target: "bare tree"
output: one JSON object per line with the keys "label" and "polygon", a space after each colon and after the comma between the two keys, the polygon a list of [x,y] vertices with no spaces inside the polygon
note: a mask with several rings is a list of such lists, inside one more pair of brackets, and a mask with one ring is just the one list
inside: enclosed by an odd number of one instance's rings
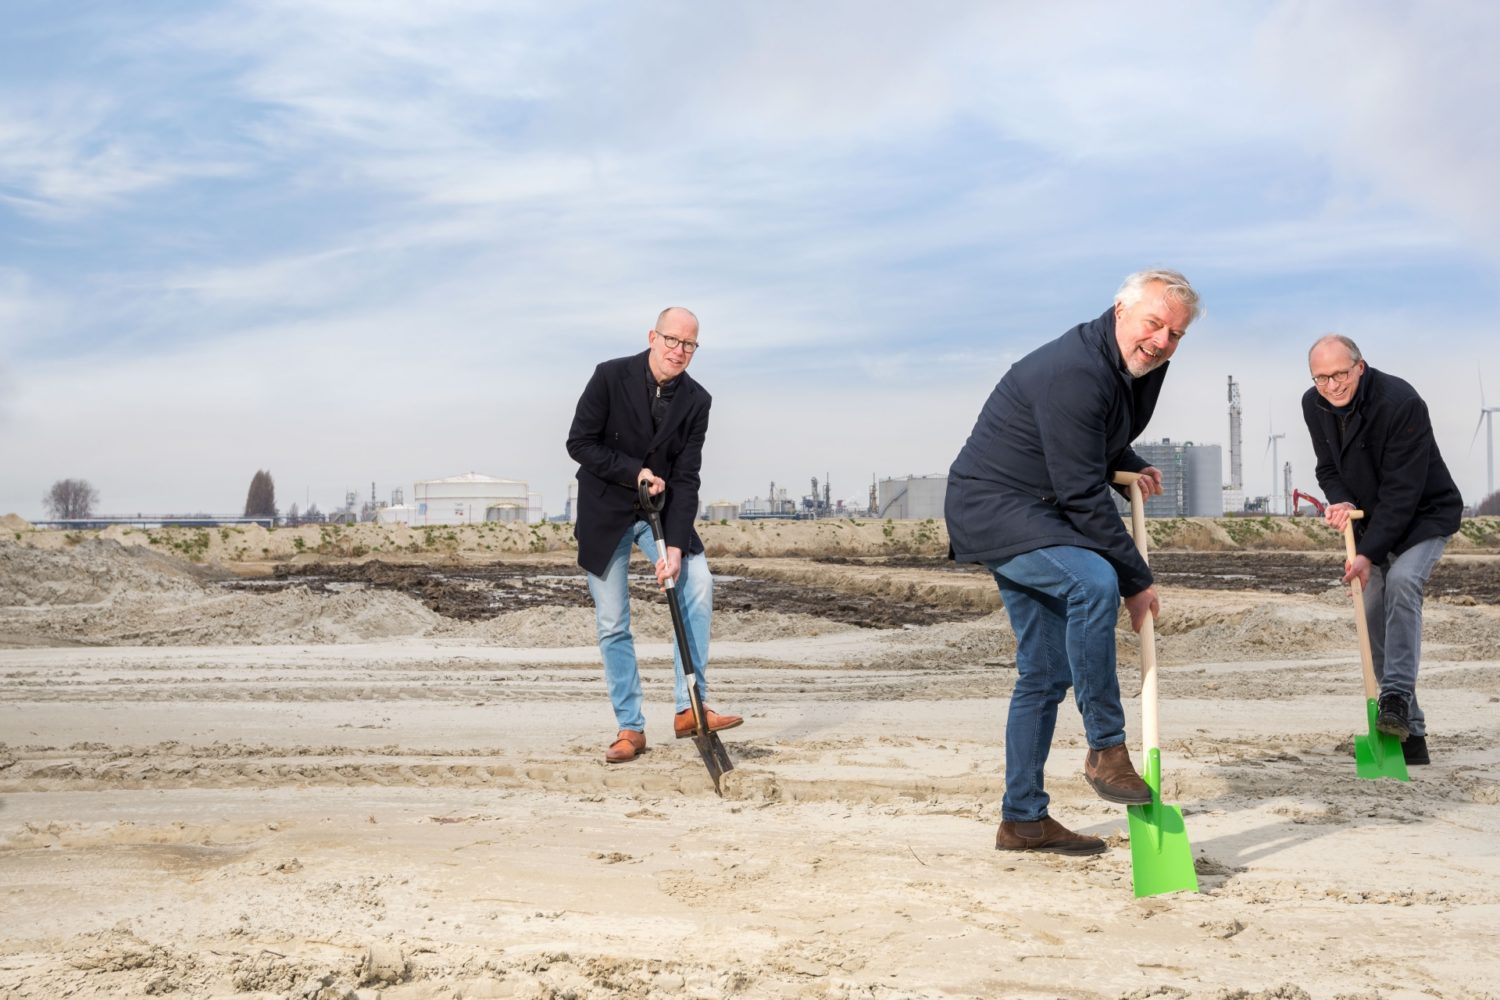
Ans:
{"label": "bare tree", "polygon": [[1477,510],[1478,515],[1500,515],[1500,491],[1491,494],[1479,503]]}
{"label": "bare tree", "polygon": [[244,517],[277,517],[274,489],[274,484],[271,474],[265,470],[258,470],[253,476],[247,496],[244,513]]}
{"label": "bare tree", "polygon": [[56,519],[78,519],[91,517],[99,500],[99,494],[88,481],[80,479],[66,479],[55,482],[43,499],[43,504],[51,516]]}

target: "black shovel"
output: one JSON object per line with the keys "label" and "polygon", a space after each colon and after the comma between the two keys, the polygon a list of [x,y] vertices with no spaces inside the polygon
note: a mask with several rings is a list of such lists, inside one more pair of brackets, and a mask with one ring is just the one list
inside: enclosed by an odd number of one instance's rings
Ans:
{"label": "black shovel", "polygon": [[[673,622],[676,641],[681,658],[695,725],[693,740],[711,776],[716,793],[722,797],[721,776],[735,768],[718,734],[709,731],[698,685],[698,675],[693,663],[684,619],[675,585],[675,579],[666,580],[665,589]],[[659,557],[665,557],[665,540],[660,515],[665,499],[664,491],[653,497],[649,492],[649,484],[643,481],[639,485],[639,502],[653,533]]]}

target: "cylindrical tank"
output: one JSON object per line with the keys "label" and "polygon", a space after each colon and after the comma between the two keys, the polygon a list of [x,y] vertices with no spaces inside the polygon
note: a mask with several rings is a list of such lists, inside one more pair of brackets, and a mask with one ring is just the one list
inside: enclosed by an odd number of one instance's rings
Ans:
{"label": "cylindrical tank", "polygon": [[881,480],[878,485],[878,516],[882,518],[923,520],[927,519],[942,520],[948,478],[944,475],[928,475]]}
{"label": "cylindrical tank", "polygon": [[1184,448],[1185,504],[1187,516],[1220,517],[1224,512],[1222,453],[1219,445],[1189,445]]}
{"label": "cylindrical tank", "polygon": [[414,485],[414,505],[416,509],[411,521],[415,525],[433,525],[474,523],[485,520],[490,506],[520,504],[524,521],[527,502],[527,484],[523,481],[507,480],[470,473],[464,475],[432,480],[417,481]]}
{"label": "cylindrical tank", "polygon": [[706,509],[707,519],[713,522],[724,520],[739,520],[739,505],[729,500],[717,500],[708,504]]}
{"label": "cylindrical tank", "polygon": [[494,503],[486,507],[484,521],[511,523],[527,523],[527,506],[512,502]]}

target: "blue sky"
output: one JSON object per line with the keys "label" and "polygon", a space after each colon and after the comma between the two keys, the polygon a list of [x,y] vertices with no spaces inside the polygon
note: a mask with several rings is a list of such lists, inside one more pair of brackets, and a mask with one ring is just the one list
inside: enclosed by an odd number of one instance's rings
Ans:
{"label": "blue sky", "polygon": [[1373,365],[1411,380],[1430,402],[1440,446],[1468,501],[1484,493],[1484,434],[1471,449],[1484,372],[1489,404],[1500,405],[1500,133],[1492,109],[1500,95],[1500,8],[1488,3],[1267,3],[1155,5],[1065,4],[451,2],[11,2],[0,49],[0,510],[40,517],[42,493],[59,477],[90,479],[106,512],[239,511],[254,471],[271,470],[281,504],[336,506],[345,494],[471,471],[526,480],[556,514],[574,470],[562,446],[575,402],[595,362],[640,350],[658,308],[683,303],[701,315],[703,348],[690,370],[715,395],[702,497],[741,499],[831,476],[834,497],[861,502],[874,476],[946,472],[989,390],[1015,358],[1105,309],[1121,277],[1145,265],[1178,267],[1201,289],[1208,311],[1180,348],[1149,435],[1226,446],[1226,375],[1242,384],[1247,489],[1269,491],[1271,430],[1299,488],[1318,492],[1299,408],[1308,345],[1330,329],[1355,337]]}

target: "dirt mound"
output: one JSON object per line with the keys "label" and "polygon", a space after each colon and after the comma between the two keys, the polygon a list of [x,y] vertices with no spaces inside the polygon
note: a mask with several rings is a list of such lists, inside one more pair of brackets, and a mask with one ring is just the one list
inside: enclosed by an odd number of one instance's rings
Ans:
{"label": "dirt mound", "polygon": [[296,643],[346,643],[425,635],[443,619],[408,596],[380,591],[363,591],[325,596],[294,590],[271,595],[232,595],[192,605],[188,608],[160,611],[153,621],[125,620],[109,632],[111,642],[147,645],[250,645]]}
{"label": "dirt mound", "polygon": [[0,528],[13,531],[27,531],[32,530],[32,524],[14,513],[9,513],[0,518]]}
{"label": "dirt mound", "polygon": [[99,604],[121,594],[153,594],[187,600],[203,594],[202,573],[173,558],[146,549],[123,546],[113,540],[91,539],[71,548],[46,550],[10,544],[0,545],[0,606],[38,607]]}

